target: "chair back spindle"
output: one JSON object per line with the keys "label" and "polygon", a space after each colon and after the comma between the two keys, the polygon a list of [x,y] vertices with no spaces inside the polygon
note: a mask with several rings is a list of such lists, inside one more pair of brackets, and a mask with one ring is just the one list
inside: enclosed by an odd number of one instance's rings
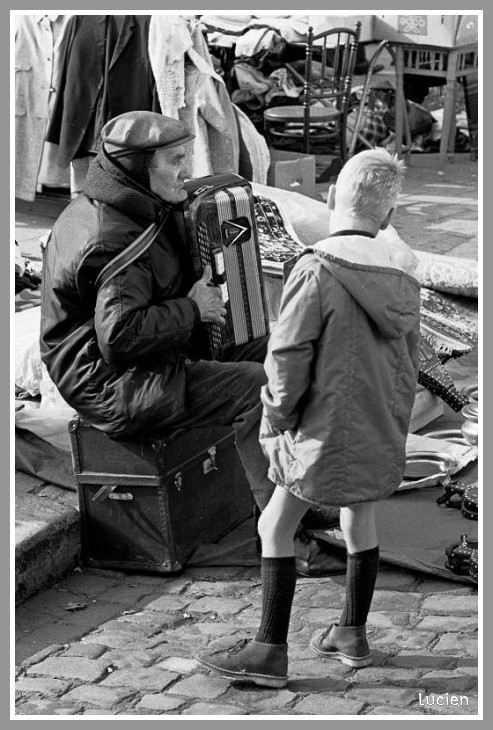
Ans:
{"label": "chair back spindle", "polygon": [[297,81],[303,84],[301,105],[271,108],[264,112],[266,136],[269,142],[270,124],[277,125],[273,133],[276,137],[295,138],[297,124],[302,124],[303,134],[303,152],[310,154],[310,138],[317,129],[317,139],[337,143],[343,163],[347,158],[346,137],[346,123],[353,76],[361,29],[361,23],[357,22],[354,28],[340,27],[314,34],[312,26],[308,30],[305,51],[305,60],[303,76],[288,64],[285,65]]}

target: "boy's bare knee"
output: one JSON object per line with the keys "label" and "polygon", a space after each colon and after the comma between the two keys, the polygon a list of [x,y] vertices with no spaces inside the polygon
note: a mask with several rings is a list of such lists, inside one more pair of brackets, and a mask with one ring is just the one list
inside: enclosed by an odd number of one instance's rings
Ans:
{"label": "boy's bare knee", "polygon": [[257,527],[259,536],[263,542],[268,542],[272,541],[274,533],[272,522],[266,515],[264,510],[261,514],[259,518]]}

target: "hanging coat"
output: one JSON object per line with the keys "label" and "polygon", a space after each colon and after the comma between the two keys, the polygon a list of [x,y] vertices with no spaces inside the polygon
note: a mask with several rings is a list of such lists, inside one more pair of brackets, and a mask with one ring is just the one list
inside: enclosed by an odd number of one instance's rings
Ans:
{"label": "hanging coat", "polygon": [[125,112],[136,110],[160,111],[148,54],[148,37],[150,16],[140,15],[109,16],[74,16],[67,27],[67,41],[61,81],[47,135],[48,141],[59,144],[62,164],[68,165],[72,159],[96,153],[99,149],[101,129],[108,120]]}
{"label": "hanging coat", "polygon": [[[15,197],[27,200],[33,200],[35,196],[49,118],[54,104],[59,79],[60,65],[60,56],[63,52],[65,29],[71,19],[68,15],[38,15],[18,16],[15,37]],[[60,172],[57,151],[51,149],[50,169]],[[64,181],[68,182],[68,169]]]}

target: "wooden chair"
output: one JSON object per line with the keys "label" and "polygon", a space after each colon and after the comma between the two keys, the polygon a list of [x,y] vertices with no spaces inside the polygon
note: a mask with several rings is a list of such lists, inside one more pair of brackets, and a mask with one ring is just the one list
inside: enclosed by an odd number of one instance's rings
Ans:
{"label": "wooden chair", "polygon": [[[304,75],[300,74],[291,64],[285,64],[297,82],[303,83],[302,104],[274,107],[264,110],[264,129],[267,142],[272,144],[275,138],[293,140],[299,139],[302,130],[302,143],[303,152],[310,154],[311,137],[317,129],[317,140],[338,142],[341,157],[344,162],[347,157],[346,132],[346,122],[351,86],[360,34],[361,25],[358,21],[354,29],[341,27],[313,35],[313,28],[309,27],[306,48]],[[320,59],[320,74],[314,64],[314,56]]]}

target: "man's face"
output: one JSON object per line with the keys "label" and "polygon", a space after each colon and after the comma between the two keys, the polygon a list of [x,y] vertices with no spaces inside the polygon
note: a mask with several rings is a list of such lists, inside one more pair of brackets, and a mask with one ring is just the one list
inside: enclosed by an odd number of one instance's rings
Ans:
{"label": "man's face", "polygon": [[185,159],[186,155],[186,150],[185,145],[180,145],[169,149],[157,149],[154,154],[149,167],[150,189],[164,201],[174,204],[184,201],[188,195],[183,188],[183,184],[188,176],[188,167]]}

